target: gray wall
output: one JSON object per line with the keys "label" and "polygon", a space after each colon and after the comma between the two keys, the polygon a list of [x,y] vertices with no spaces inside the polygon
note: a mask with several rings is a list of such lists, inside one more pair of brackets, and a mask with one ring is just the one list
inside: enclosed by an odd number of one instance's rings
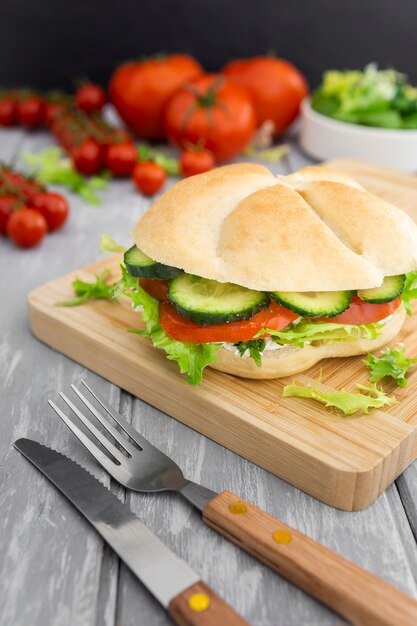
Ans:
{"label": "gray wall", "polygon": [[0,0],[0,86],[26,84],[41,88],[56,86],[69,87],[74,77],[84,74],[105,84],[111,71],[121,61],[159,51],[185,51],[195,54],[209,70],[215,70],[232,57],[259,54],[271,50],[295,62],[306,74],[313,85],[317,83],[323,70],[332,67],[360,67],[374,59],[382,66],[391,65],[408,73],[417,83],[417,0],[100,0]]}

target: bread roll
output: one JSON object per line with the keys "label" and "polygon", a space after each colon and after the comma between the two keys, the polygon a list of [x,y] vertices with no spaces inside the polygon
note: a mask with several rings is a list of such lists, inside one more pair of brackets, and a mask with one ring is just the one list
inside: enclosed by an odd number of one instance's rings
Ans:
{"label": "bread roll", "polygon": [[324,291],[372,288],[381,285],[385,276],[408,272],[417,267],[417,226],[409,216],[396,207],[367,192],[346,175],[320,166],[306,168],[287,177],[276,177],[267,169],[257,164],[243,163],[223,167],[180,181],[161,196],[138,222],[133,232],[133,241],[144,252],[155,260],[219,282],[230,282],[260,291]]}

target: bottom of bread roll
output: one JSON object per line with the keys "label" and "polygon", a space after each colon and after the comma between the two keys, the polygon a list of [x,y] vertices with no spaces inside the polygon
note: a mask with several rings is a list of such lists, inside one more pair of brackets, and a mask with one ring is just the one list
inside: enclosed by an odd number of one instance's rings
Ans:
{"label": "bottom of bread roll", "polygon": [[214,369],[241,377],[257,379],[269,379],[290,376],[306,370],[321,360],[328,358],[353,356],[367,353],[383,346],[395,337],[400,331],[406,316],[403,305],[396,312],[385,321],[379,336],[375,339],[360,339],[334,343],[318,343],[314,345],[309,344],[303,347],[287,346],[277,350],[265,350],[262,355],[262,363],[259,368],[252,358],[238,355],[226,348],[221,348],[217,353],[218,361],[209,365]]}

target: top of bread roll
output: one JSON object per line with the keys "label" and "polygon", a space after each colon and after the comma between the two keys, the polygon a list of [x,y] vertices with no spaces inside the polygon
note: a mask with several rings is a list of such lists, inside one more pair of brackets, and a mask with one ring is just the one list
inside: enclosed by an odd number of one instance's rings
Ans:
{"label": "top of bread roll", "polygon": [[414,270],[417,266],[417,226],[408,215],[396,207],[365,191],[355,180],[335,170],[319,166],[308,167],[288,176],[275,176],[266,168],[258,164],[242,163],[222,167],[180,181],[164,193],[138,222],[133,231],[133,241],[145,254],[162,263],[183,269],[189,273],[222,282],[230,282],[260,291],[325,291],[373,288],[382,284],[384,277]]}

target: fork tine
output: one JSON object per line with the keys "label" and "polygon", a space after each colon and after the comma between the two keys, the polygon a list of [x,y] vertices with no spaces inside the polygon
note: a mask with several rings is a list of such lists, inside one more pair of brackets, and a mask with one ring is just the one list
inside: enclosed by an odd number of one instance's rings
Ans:
{"label": "fork tine", "polygon": [[89,401],[75,386],[76,385],[71,384],[71,387],[80,399],[99,421],[112,436],[131,456],[137,453],[137,449],[117,430],[112,426],[109,422]]}
{"label": "fork tine", "polygon": [[85,447],[110,474],[113,474],[116,466],[114,462],[109,459],[79,428],[52,400],[48,400],[49,405]]}
{"label": "fork tine", "polygon": [[96,428],[89,420],[67,397],[64,393],[60,392],[59,394],[64,401],[68,406],[77,416],[88,429],[111,455],[121,464],[126,462],[126,457],[122,454],[118,448],[111,443],[103,433]]}
{"label": "fork tine", "polygon": [[117,423],[129,436],[133,440],[142,448],[148,447],[159,452],[159,450],[143,437],[117,412],[101,397],[82,379],[80,381],[102,407]]}

